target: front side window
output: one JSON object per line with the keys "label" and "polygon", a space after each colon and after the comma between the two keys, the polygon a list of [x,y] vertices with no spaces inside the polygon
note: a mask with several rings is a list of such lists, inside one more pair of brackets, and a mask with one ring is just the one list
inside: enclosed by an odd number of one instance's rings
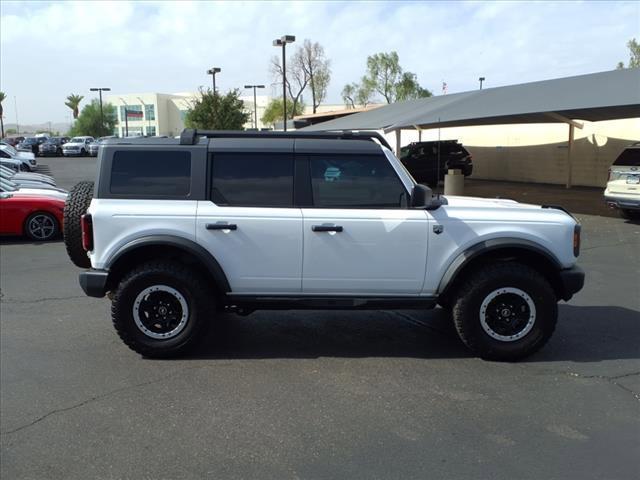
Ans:
{"label": "front side window", "polygon": [[211,187],[211,200],[216,204],[222,206],[286,207],[291,207],[293,203],[293,179],[294,163],[292,154],[236,153],[215,153],[213,157]]}
{"label": "front side window", "polygon": [[372,155],[337,155],[333,156],[310,157],[313,203],[315,207],[324,208],[402,208],[407,206],[407,194],[395,171],[384,156]]}
{"label": "front side window", "polygon": [[110,193],[117,194],[148,196],[159,196],[182,197],[187,196],[190,192],[191,166],[191,153],[184,151],[133,151],[121,151],[114,154],[111,170]]}

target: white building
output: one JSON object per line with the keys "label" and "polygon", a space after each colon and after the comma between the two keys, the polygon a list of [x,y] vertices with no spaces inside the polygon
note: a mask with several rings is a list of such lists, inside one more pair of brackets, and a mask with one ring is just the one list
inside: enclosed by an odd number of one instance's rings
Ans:
{"label": "white building", "polygon": [[[121,137],[131,136],[148,135],[152,136],[159,135],[175,136],[180,134],[185,127],[184,122],[185,116],[190,107],[200,94],[196,92],[182,92],[173,94],[155,93],[125,94],[114,94],[105,96],[104,101],[116,107],[117,111],[117,121],[115,134]],[[260,95],[256,97],[257,111],[257,128],[268,128],[260,120],[270,100],[270,96]],[[242,95],[240,99],[244,102],[246,110],[250,115],[249,121],[245,124],[245,128],[254,128],[254,99],[252,95]],[[125,108],[129,113],[128,118],[125,118]]]}

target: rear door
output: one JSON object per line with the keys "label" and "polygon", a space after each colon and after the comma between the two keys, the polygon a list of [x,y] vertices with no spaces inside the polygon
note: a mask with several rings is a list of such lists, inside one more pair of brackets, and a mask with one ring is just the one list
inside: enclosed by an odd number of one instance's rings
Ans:
{"label": "rear door", "polygon": [[[289,145],[289,148],[272,151],[251,150],[252,139],[246,139],[242,141],[245,151],[219,149],[212,154],[209,161],[209,199],[198,203],[196,234],[199,244],[205,246],[218,261],[226,274],[233,294],[277,294],[300,293],[301,289],[302,254],[302,214],[299,208],[293,206],[294,160],[291,140],[271,140]],[[218,146],[234,141],[216,138]]]}
{"label": "rear door", "polygon": [[411,295],[420,293],[423,286],[426,266],[428,221],[426,211],[407,209],[409,194],[384,155],[380,154],[321,154],[308,156],[311,186],[312,206],[301,209],[304,217],[303,292],[309,294],[366,295]]}

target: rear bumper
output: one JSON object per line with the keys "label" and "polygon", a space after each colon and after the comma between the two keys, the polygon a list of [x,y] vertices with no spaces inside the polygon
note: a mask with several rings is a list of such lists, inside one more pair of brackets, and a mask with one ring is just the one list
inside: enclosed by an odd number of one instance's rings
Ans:
{"label": "rear bumper", "polygon": [[561,298],[566,301],[572,298],[572,296],[583,288],[585,279],[585,273],[583,269],[577,266],[575,266],[568,269],[564,269],[560,271],[561,294]]}
{"label": "rear bumper", "polygon": [[619,196],[605,196],[605,200],[607,204],[611,207],[623,209],[637,210],[640,209],[640,198],[637,199]]}
{"label": "rear bumper", "polygon": [[79,282],[82,289],[87,296],[96,297],[100,298],[105,296],[106,292],[106,286],[109,272],[105,270],[94,270],[92,269],[79,273]]}

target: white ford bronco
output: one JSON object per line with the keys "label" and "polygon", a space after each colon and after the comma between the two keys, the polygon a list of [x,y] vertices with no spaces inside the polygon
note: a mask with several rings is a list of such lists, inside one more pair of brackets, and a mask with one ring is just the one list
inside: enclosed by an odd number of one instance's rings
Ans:
{"label": "white ford bronco", "polygon": [[486,359],[515,360],[537,351],[551,336],[557,320],[557,301],[570,299],[584,284],[584,273],[576,264],[580,243],[580,226],[574,217],[559,207],[527,205],[508,200],[439,196],[413,180],[379,134],[358,132],[220,132],[185,130],[179,139],[115,139],[106,141],[99,153],[97,182],[81,182],[71,191],[65,210],[65,241],[70,258],[77,265],[88,269],[80,274],[80,285],[88,296],[111,298],[113,326],[127,346],[147,357],[165,357],[183,353],[204,336],[204,331],[223,310],[246,314],[259,309],[426,309],[439,305],[449,310],[462,342],[476,354]]}

